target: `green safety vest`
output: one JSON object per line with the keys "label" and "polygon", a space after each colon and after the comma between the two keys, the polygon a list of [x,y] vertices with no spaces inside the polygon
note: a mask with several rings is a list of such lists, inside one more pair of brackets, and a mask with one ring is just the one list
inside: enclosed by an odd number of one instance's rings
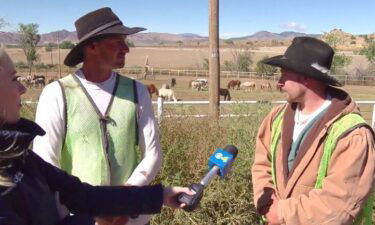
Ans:
{"label": "green safety vest", "polygon": [[136,96],[135,81],[120,75],[116,75],[116,83],[111,100],[105,115],[102,115],[85,89],[79,80],[75,75],[69,75],[59,80],[60,85],[63,91],[65,108],[65,128],[66,132],[62,150],[60,164],[62,169],[78,177],[83,181],[93,185],[123,185],[131,175],[137,165],[137,154],[136,150],[137,138],[136,110],[137,106]]}
{"label": "green safety vest", "polygon": [[[355,128],[362,126],[369,126],[366,122],[359,114],[355,113],[351,113],[341,117],[332,124],[328,130],[328,134],[325,140],[324,144],[323,155],[321,160],[315,185],[315,189],[321,189],[323,181],[327,174],[328,169],[331,156],[335,148],[338,141],[342,135],[350,131]],[[272,180],[275,186],[277,181],[276,178],[276,165],[275,160],[276,154],[276,150],[280,140],[283,120],[285,109],[282,109],[276,116],[272,123],[271,140],[271,144],[270,148],[271,152]],[[354,221],[353,225],[372,225],[372,219],[373,195],[371,194],[364,207]]]}

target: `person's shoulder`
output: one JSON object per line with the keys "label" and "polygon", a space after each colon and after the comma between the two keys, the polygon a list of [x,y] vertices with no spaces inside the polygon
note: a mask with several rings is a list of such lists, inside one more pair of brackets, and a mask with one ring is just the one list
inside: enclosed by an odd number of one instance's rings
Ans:
{"label": "person's shoulder", "polygon": [[270,110],[269,115],[271,115],[273,117],[281,113],[286,109],[287,105],[288,104],[282,104],[275,106]]}
{"label": "person's shoulder", "polygon": [[61,91],[61,87],[58,81],[56,80],[46,85],[43,89],[42,94],[45,95],[50,96],[48,97],[57,96]]}
{"label": "person's shoulder", "polygon": [[136,78],[124,75],[117,73],[117,75],[124,77],[128,79],[132,79],[135,83],[135,86],[138,97],[143,99],[145,97],[149,97],[148,91],[145,85],[141,82],[137,80],[136,79]]}
{"label": "person's shoulder", "polygon": [[125,75],[118,73],[117,74],[117,75],[123,78],[133,80],[135,83],[137,87],[146,89],[144,84],[136,79],[136,78],[131,76]]}

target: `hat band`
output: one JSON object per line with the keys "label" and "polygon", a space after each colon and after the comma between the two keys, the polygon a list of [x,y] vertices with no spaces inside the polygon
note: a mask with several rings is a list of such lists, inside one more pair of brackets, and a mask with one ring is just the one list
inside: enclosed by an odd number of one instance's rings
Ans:
{"label": "hat band", "polygon": [[311,66],[312,67],[323,73],[328,73],[329,71],[329,69],[325,67],[320,65],[317,63],[312,63]]}
{"label": "hat band", "polygon": [[81,38],[79,39],[82,40],[83,40],[93,35],[94,34],[104,30],[110,27],[118,24],[122,24],[123,23],[119,20],[115,20],[117,21],[113,21],[97,28],[88,33]]}

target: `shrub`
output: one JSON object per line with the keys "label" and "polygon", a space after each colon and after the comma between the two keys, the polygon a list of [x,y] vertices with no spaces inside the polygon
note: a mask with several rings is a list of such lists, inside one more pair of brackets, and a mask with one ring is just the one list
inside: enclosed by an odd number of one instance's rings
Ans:
{"label": "shrub", "polygon": [[62,41],[64,42],[60,43],[60,48],[63,49],[71,49],[76,45],[70,41]]}
{"label": "shrub", "polygon": [[270,76],[277,72],[277,68],[273,66],[265,64],[261,61],[263,61],[269,58],[270,57],[266,56],[261,59],[261,60],[257,62],[255,70],[256,70],[257,74],[261,76],[263,75]]}
{"label": "shrub", "polygon": [[55,67],[55,65],[51,64],[37,63],[39,64],[35,64],[35,68],[38,69],[50,69]]}
{"label": "shrub", "polygon": [[25,69],[30,67],[25,63],[26,62],[21,61],[18,61],[14,63],[14,66],[18,69]]}
{"label": "shrub", "polygon": [[134,42],[130,41],[131,40],[126,40],[127,46],[130,47],[135,47],[135,46]]}
{"label": "shrub", "polygon": [[222,66],[222,70],[225,71],[234,71],[236,70],[236,66],[234,62],[226,60],[225,60]]}

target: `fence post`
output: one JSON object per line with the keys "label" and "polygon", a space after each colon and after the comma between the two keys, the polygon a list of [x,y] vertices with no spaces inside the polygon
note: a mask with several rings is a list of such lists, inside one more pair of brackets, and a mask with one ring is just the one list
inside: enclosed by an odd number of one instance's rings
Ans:
{"label": "fence post", "polygon": [[158,97],[157,102],[157,114],[158,122],[160,123],[162,119],[163,109],[163,99],[162,97]]}
{"label": "fence post", "polygon": [[373,111],[372,118],[371,126],[375,131],[375,103],[373,107]]}

